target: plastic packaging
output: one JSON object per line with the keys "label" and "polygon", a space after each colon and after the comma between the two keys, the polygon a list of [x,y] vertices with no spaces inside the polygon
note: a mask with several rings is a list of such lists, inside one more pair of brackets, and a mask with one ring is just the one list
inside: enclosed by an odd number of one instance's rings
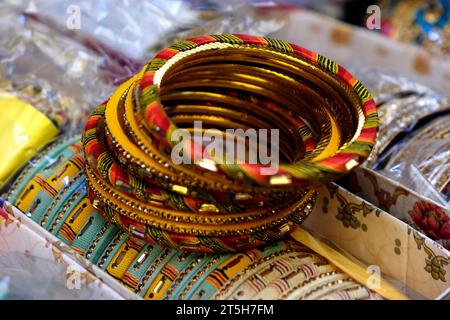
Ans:
{"label": "plastic packaging", "polygon": [[226,1],[210,0],[197,0],[191,1],[173,0],[135,1],[121,0],[79,1],[75,3],[65,0],[58,0],[50,2],[42,0],[7,0],[25,13],[25,16],[48,25],[87,44],[94,44],[92,48],[121,57],[129,61],[142,61],[158,51],[168,43],[173,43],[179,38],[185,39],[189,35],[193,36],[198,35],[231,32],[237,33],[266,34],[276,31],[282,26],[284,19],[281,14],[275,14],[259,9],[266,6],[273,7],[276,1],[271,4],[250,1],[230,0]]}
{"label": "plastic packaging", "polygon": [[97,54],[92,50],[55,30],[23,14],[22,9],[7,3],[0,3],[0,76],[1,82],[0,89],[15,95],[26,101],[51,118],[56,119],[63,131],[76,129],[95,104],[101,101],[114,89],[114,80],[128,76],[127,66],[121,66],[108,56]]}
{"label": "plastic packaging", "polygon": [[33,105],[52,118],[64,118],[61,124],[71,129],[78,127],[80,123],[93,108],[109,96],[117,85],[136,72],[146,59],[168,44],[180,39],[198,35],[228,32],[259,34],[268,34],[277,30],[283,25],[284,19],[280,12],[267,11],[236,0],[224,2],[218,1],[141,1],[131,2],[126,0],[118,1],[105,0],[97,1],[79,1],[75,4],[66,0],[60,0],[51,2],[39,0],[6,0],[0,4],[0,78],[2,82],[0,88],[17,94],[23,99],[33,101]]}
{"label": "plastic packaging", "polygon": [[2,153],[0,157],[0,190],[4,188],[18,170],[42,148],[53,140],[60,132],[69,133],[78,130],[94,106],[105,99],[114,89],[116,80],[127,77],[131,69],[130,65],[89,48],[84,44],[69,38],[58,30],[44,24],[24,13],[25,9],[22,5],[33,2],[17,1],[0,2],[0,114]]}
{"label": "plastic packaging", "polygon": [[[8,0],[0,3],[0,94],[9,94],[38,111],[36,115],[44,114],[61,132],[68,133],[79,130],[89,113],[112,93],[117,85],[136,72],[150,54],[175,38],[207,33],[218,33],[230,31],[267,34],[282,26],[283,19],[278,13],[275,18],[244,2],[232,1],[225,3],[218,1],[140,1],[131,3],[127,1],[80,1],[75,4],[69,1]],[[8,158],[0,163],[0,189],[4,187],[17,170],[29,160],[46,144],[54,139],[55,133],[51,125],[37,133],[34,128],[42,128],[40,116],[28,118],[29,131],[10,122],[7,138],[3,152]],[[30,143],[35,140],[40,143]]]}
{"label": "plastic packaging", "polygon": [[53,261],[47,260],[23,253],[19,252],[4,252],[0,251],[0,300],[35,300],[44,299],[61,300],[88,299],[92,296],[92,292],[84,286],[74,287],[66,268],[60,264]]}
{"label": "plastic packaging", "polygon": [[390,159],[382,173],[395,178],[399,182],[434,200],[443,205],[450,208],[450,115],[446,115],[438,118],[429,123],[409,137],[404,143],[390,151],[391,155]]}
{"label": "plastic packaging", "polygon": [[449,186],[450,170],[449,165],[450,131],[450,103],[431,89],[399,76],[386,74],[375,70],[358,70],[353,71],[371,91],[378,106],[378,113],[380,121],[380,127],[376,144],[365,165],[395,180],[429,198],[445,206],[449,205],[450,195]]}

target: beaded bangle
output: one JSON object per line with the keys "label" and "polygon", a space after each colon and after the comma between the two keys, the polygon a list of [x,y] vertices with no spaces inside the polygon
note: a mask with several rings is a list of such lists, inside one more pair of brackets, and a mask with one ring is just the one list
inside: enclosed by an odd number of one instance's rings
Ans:
{"label": "beaded bangle", "polygon": [[177,286],[177,283],[183,279],[179,277],[185,269],[189,270],[191,266],[195,267],[196,264],[200,263],[204,256],[200,254],[191,254],[187,252],[182,251],[178,251],[176,255],[172,257],[172,259],[166,263],[159,273],[153,280],[151,284],[148,288],[144,297],[150,299],[156,299],[161,300],[172,286]]}
{"label": "beaded bangle", "polygon": [[[330,170],[334,174],[339,174],[351,168],[354,160],[358,163],[367,156],[374,141],[376,129],[376,117],[375,106],[367,90],[341,67],[321,56],[294,45],[278,40],[257,37],[237,35],[224,35],[195,38],[173,46],[159,54],[144,67],[140,86],[142,91],[139,101],[142,107],[141,116],[145,120],[145,124],[149,129],[153,139],[159,140],[165,139],[164,145],[170,145],[171,143],[169,135],[176,127],[167,116],[155,96],[150,90],[164,90],[164,74],[177,67],[177,63],[181,64],[190,54],[194,57],[203,51],[211,50],[216,57],[226,57],[226,50],[249,46],[259,53],[261,51],[271,56],[269,61],[289,61],[300,68],[308,69],[310,72],[323,75],[327,82],[347,97],[352,90],[359,97],[361,105],[343,104],[350,108],[354,107],[353,116],[358,121],[353,135],[349,134],[344,146],[334,155],[322,160],[307,164],[300,162],[289,165],[281,165],[277,175],[284,174],[289,175],[292,184],[303,184],[310,179],[308,173],[315,172],[314,181],[324,175],[329,176]],[[244,166],[236,166],[235,174],[239,172],[248,177],[258,184],[270,184],[271,175],[259,176],[255,169],[250,175]],[[106,116],[107,122],[111,119],[107,111]],[[222,49],[224,54],[219,53]],[[347,156],[342,158],[343,153]],[[183,64],[184,69],[187,64]]]}
{"label": "beaded bangle", "polygon": [[33,220],[34,220],[47,230],[50,227],[55,219],[60,219],[60,218],[72,204],[75,201],[79,198],[83,191],[83,173],[79,171],[68,183],[64,185],[60,192],[59,191],[53,199],[51,205],[47,209],[42,216],[36,215],[33,216]]}
{"label": "beaded bangle", "polygon": [[[256,273],[265,279],[269,286],[285,273],[270,274],[270,265],[286,265],[282,260],[292,255],[303,257],[312,256],[318,264],[322,259],[299,244],[291,241],[279,242],[239,253],[214,254],[208,255],[172,250],[155,245],[145,244],[138,240],[129,237],[115,225],[107,222],[96,210],[97,204],[90,188],[85,188],[85,174],[79,171],[67,186],[54,198],[50,208],[39,207],[37,214],[42,217],[46,217],[45,227],[75,250],[106,271],[125,285],[147,299],[209,299],[215,296],[235,294],[249,282],[249,276]],[[314,294],[320,297],[329,295],[358,298],[366,298],[370,292],[351,284],[341,287],[336,287],[336,291],[330,292],[326,290],[307,291],[307,295]],[[293,262],[291,266],[285,270],[294,270],[301,260]],[[94,205],[88,204],[88,198]],[[293,277],[291,282],[299,278]],[[378,296],[369,296],[370,299]]]}
{"label": "beaded bangle", "polygon": [[118,233],[114,238],[107,246],[102,254],[100,259],[98,262],[98,266],[103,269],[104,269],[108,266],[112,259],[112,257],[121,247],[128,239],[129,237],[124,233]]}
{"label": "beaded bangle", "polygon": [[[303,189],[290,189],[279,185],[314,186],[318,181],[334,179],[351,169],[367,156],[375,138],[377,122],[375,106],[367,90],[341,67],[325,58],[294,45],[277,40],[237,35],[224,35],[192,39],[174,46],[162,52],[145,66],[141,72],[120,86],[116,92],[92,114],[85,127],[83,143],[87,158],[86,168],[89,187],[104,216],[140,238],[153,244],[159,243],[171,247],[205,252],[242,250],[278,239],[301,223],[307,214],[305,201],[314,202],[312,193]],[[260,174],[267,166],[256,164],[220,164],[210,154],[203,165],[194,161],[194,166],[175,164],[169,156],[174,146],[170,138],[177,124],[195,133],[189,124],[198,120],[209,126],[218,126],[224,135],[225,128],[282,128],[283,140],[279,147],[283,157],[289,160],[290,164],[281,164],[275,174]],[[194,140],[182,142],[189,145],[186,156],[193,158],[192,149],[203,150]],[[284,139],[292,139],[296,144],[290,149]]]}
{"label": "beaded bangle", "polygon": [[146,272],[158,257],[164,249],[160,247],[146,244],[136,257],[134,259],[127,270],[122,277],[121,280],[124,284],[133,290],[135,290],[140,282],[143,281]]}
{"label": "beaded bangle", "polygon": [[[43,227],[46,222],[51,211],[59,201],[63,194],[69,190],[71,191],[78,186],[80,165],[73,161],[75,159],[79,159],[79,155],[74,155],[62,168],[58,168],[55,173],[48,178],[41,174],[36,174],[25,188],[14,204],[18,208],[28,214],[35,222],[40,223]],[[63,171],[66,175],[62,178]],[[61,182],[64,178],[64,183]]]}
{"label": "beaded bangle", "polygon": [[[193,274],[192,270],[207,257],[205,254],[196,254],[194,259],[190,259],[190,263],[183,269],[173,281],[165,293],[163,299],[167,300],[171,298],[174,293],[178,288],[180,283],[188,277],[190,278],[194,275]],[[191,257],[194,253],[188,253]]]}
{"label": "beaded bangle", "polygon": [[[99,221],[99,224],[103,225],[98,233],[95,237],[90,243],[85,253],[84,256],[95,264],[98,264],[101,258],[102,253],[106,250],[106,248],[109,244],[121,231],[118,227],[106,221],[100,216],[99,218],[95,217],[94,223]],[[85,237],[81,236],[79,238],[81,242]],[[75,247],[75,242],[79,239],[76,239],[73,244]]]}
{"label": "beaded bangle", "polygon": [[[230,297],[238,299],[251,299],[253,295],[254,295],[266,298],[262,291],[270,287],[278,289],[278,295],[281,294],[283,289],[287,287],[288,281],[278,281],[283,275],[291,273],[293,268],[297,268],[297,264],[309,267],[313,270],[315,269],[315,258],[310,254],[294,256],[291,254],[288,255],[279,257],[277,260],[267,263],[267,262],[261,265],[247,274],[247,278]],[[282,284],[279,286],[276,284]]]}
{"label": "beaded bangle", "polygon": [[279,242],[271,245],[242,252],[233,254],[226,254],[209,270],[205,274],[204,280],[191,290],[189,294],[185,298],[192,299],[210,299],[220,291],[225,290],[229,285],[237,280],[236,276],[243,270],[250,267],[248,266],[254,266],[256,262],[264,257],[270,256],[279,251],[289,250],[290,242]]}
{"label": "beaded bangle", "polygon": [[305,281],[299,285],[291,291],[285,294],[284,299],[290,299],[288,300],[297,299],[305,299],[316,291],[321,290],[325,288],[331,291],[341,289],[340,285],[344,281],[353,281],[347,275],[341,272],[337,271],[331,271],[333,272],[324,273]]}
{"label": "beaded bangle", "polygon": [[[59,168],[59,166],[67,161],[72,157],[73,157],[79,148],[74,143],[80,139],[79,134],[68,136],[62,136],[46,148],[34,158],[30,162],[26,168],[22,171],[4,197],[10,202],[13,203],[17,206],[17,201],[23,200],[24,194],[28,195],[32,190],[26,191],[27,187],[31,187],[29,184],[32,179],[38,173],[47,178],[55,172],[55,168]],[[35,199],[32,195],[31,199]],[[67,146],[73,146],[70,148]]]}
{"label": "beaded bangle", "polygon": [[135,293],[141,293],[145,292],[148,298],[153,298],[152,292],[149,292],[149,289],[153,282],[158,276],[165,265],[176,255],[176,251],[167,249],[163,249],[158,257],[152,264],[151,266],[146,272],[144,277],[135,288]]}
{"label": "beaded bangle", "polygon": [[[375,293],[363,285],[352,283],[343,289],[339,290],[334,290],[330,292],[323,293],[319,296],[316,295],[314,298],[326,300],[378,300],[382,300],[381,296]],[[311,299],[314,297],[308,297]]]}
{"label": "beaded bangle", "polygon": [[330,264],[320,265],[321,266],[316,267],[309,265],[305,265],[301,266],[294,272],[282,278],[276,279],[266,285],[268,286],[264,288],[254,296],[253,295],[252,299],[273,299],[278,298],[286,293],[290,288],[295,287],[297,283],[302,283],[312,276],[308,273],[312,270],[317,270],[317,274],[322,274],[331,272],[336,269]]}
{"label": "beaded bangle", "polygon": [[140,241],[136,239],[131,238],[127,238],[127,239],[115,252],[111,257],[109,264],[105,268],[106,272],[111,275],[115,278],[120,280],[126,272],[131,265],[134,260],[139,254],[143,248],[145,244]]}

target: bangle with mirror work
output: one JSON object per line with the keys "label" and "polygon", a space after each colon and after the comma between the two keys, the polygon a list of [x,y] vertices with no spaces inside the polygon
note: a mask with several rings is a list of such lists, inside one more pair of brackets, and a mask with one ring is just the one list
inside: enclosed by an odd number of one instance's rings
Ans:
{"label": "bangle with mirror work", "polygon": [[[314,202],[314,193],[310,189],[321,182],[333,180],[352,169],[367,157],[375,139],[377,124],[376,108],[369,92],[342,67],[324,57],[287,42],[267,38],[241,35],[222,35],[190,39],[164,50],[146,64],[139,73],[121,85],[116,92],[95,111],[87,122],[83,138],[88,184],[97,208],[110,220],[142,240],[175,248],[200,252],[238,251],[276,241],[302,223]],[[230,136],[227,129],[280,129],[282,140],[276,147],[283,159],[272,173],[266,164],[245,162],[223,163],[223,155],[208,153],[205,145],[191,138],[181,141],[184,159],[192,161],[190,165],[174,161],[173,151],[177,142],[172,140],[172,134],[180,128],[196,135],[196,122],[201,122],[207,129],[216,128],[221,138]],[[257,149],[247,143],[244,150],[250,155]],[[197,158],[196,151],[201,151],[202,159]],[[292,140],[291,148],[286,140]]]}

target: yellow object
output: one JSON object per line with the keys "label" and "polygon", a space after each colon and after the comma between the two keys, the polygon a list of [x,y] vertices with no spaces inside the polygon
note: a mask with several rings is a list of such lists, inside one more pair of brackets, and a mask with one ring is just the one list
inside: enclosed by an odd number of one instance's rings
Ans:
{"label": "yellow object", "polygon": [[[341,270],[357,281],[362,284],[367,285],[370,281],[369,277],[373,277],[372,273],[369,273],[360,265],[352,261],[323,242],[313,236],[305,230],[298,228],[291,234],[292,238],[310,248],[310,249],[324,257]],[[408,298],[388,283],[381,278],[378,286],[376,287],[370,288],[385,298],[391,300],[408,300]]]}
{"label": "yellow object", "polygon": [[335,120],[327,109],[326,111],[329,117],[331,124],[331,133],[330,140],[326,148],[318,155],[314,158],[314,161],[320,161],[332,156],[337,152],[338,148],[341,144],[340,141],[341,137],[340,136],[341,134]]}
{"label": "yellow object", "polygon": [[7,93],[0,93],[0,128],[1,132],[0,139],[0,143],[2,150],[0,154],[0,189],[4,187],[19,169],[25,164],[43,147],[55,138],[59,133],[58,128],[43,114],[31,105],[11,94]]}

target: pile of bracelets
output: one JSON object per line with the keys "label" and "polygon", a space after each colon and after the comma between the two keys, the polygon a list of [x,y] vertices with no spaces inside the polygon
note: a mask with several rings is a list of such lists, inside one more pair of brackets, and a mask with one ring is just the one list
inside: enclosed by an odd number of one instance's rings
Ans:
{"label": "pile of bracelets", "polygon": [[383,297],[360,282],[356,281],[353,276],[338,268],[333,262],[308,248],[298,241],[289,238],[264,246],[245,251],[209,254],[176,250],[157,245],[153,245],[137,239],[106,219],[91,205],[86,186],[86,176],[83,170],[84,159],[80,142],[80,135],[63,135],[37,155],[21,173],[5,195],[7,201],[26,214],[32,220],[66,244],[91,263],[97,266],[132,291],[146,299],[323,299],[382,299]]}
{"label": "pile of bracelets", "polygon": [[[322,56],[290,43],[269,38],[243,35],[218,35],[190,39],[165,49],[148,62],[139,73],[121,85],[114,94],[94,111],[86,123],[82,140],[86,161],[86,180],[89,198],[94,208],[110,222],[129,232],[134,237],[149,243],[177,249],[207,253],[216,252],[239,251],[265,245],[281,239],[298,227],[311,211],[315,201],[315,188],[320,184],[337,179],[364,161],[374,145],[378,123],[376,107],[367,89],[342,67]],[[265,142],[267,149],[279,151],[279,163],[275,170],[263,162],[225,161],[223,154],[211,153],[205,145],[194,138],[199,135],[214,132],[216,136],[235,141],[243,137],[229,133],[228,129],[241,130],[279,129],[280,142],[274,145],[260,138],[258,148]],[[254,146],[244,138],[246,160],[255,153]],[[182,157],[182,162],[174,161],[174,154]],[[179,132],[191,134],[180,139]]]}

